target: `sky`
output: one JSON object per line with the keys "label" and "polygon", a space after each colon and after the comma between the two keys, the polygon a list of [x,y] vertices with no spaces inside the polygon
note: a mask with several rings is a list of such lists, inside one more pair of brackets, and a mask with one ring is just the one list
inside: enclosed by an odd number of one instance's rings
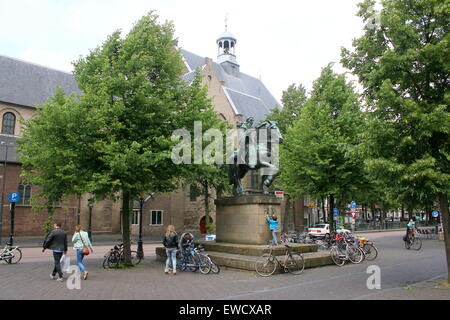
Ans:
{"label": "sky", "polygon": [[241,71],[261,79],[277,100],[281,101],[282,92],[292,84],[303,84],[309,91],[314,80],[320,75],[321,69],[331,62],[335,62],[335,72],[347,71],[339,64],[341,47],[351,48],[352,40],[362,35],[364,26],[362,20],[356,16],[358,0],[222,0],[17,0],[0,0],[0,54],[39,64],[56,69],[71,72],[73,68],[71,63],[91,50],[101,45],[108,35],[121,28],[124,36],[132,27],[133,23],[153,9],[160,17],[161,22],[168,20],[173,21],[180,47],[199,55],[217,59],[216,38],[225,30],[225,16],[228,16],[228,30],[237,38],[236,53]]}

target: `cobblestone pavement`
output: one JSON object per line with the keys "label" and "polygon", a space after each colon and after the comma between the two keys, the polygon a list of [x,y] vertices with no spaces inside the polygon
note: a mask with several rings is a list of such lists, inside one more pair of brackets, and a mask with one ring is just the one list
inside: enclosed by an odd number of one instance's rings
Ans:
{"label": "cobblestone pavement", "polygon": [[[89,271],[89,279],[81,282],[81,290],[68,290],[65,282],[57,282],[50,279],[49,275],[52,270],[52,257],[51,252],[42,253],[39,248],[23,248],[23,260],[18,265],[10,265],[0,262],[0,299],[152,299],[223,300],[334,299],[450,299],[450,289],[436,285],[446,277],[444,243],[433,240],[424,241],[421,251],[410,251],[405,249],[401,240],[403,232],[391,232],[379,234],[367,234],[368,239],[373,239],[380,252],[377,260],[356,265],[350,264],[343,267],[331,266],[305,270],[303,274],[298,276],[287,274],[275,275],[268,278],[259,277],[254,272],[230,270],[223,270],[217,275],[203,275],[197,272],[179,272],[176,276],[163,274],[164,265],[156,260],[155,249],[159,244],[146,244],[144,247],[146,258],[138,267],[126,270],[104,270],[101,265],[104,255],[111,247],[103,245],[94,247],[94,253],[87,257],[85,263]],[[368,277],[367,267],[373,263],[381,268],[381,290],[367,290],[366,282]],[[75,258],[74,251],[69,251],[73,264]]]}

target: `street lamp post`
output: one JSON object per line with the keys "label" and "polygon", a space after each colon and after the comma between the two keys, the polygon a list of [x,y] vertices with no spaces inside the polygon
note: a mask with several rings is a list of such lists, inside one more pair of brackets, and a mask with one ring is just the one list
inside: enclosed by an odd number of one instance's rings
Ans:
{"label": "street lamp post", "polygon": [[91,196],[88,200],[89,213],[88,230],[88,236],[90,240],[91,242],[92,240],[92,215],[93,203],[93,199]]}
{"label": "street lamp post", "polygon": [[143,207],[145,202],[146,202],[156,194],[152,193],[146,198],[144,198],[145,194],[144,193],[140,193],[140,197],[139,199],[140,203],[139,222],[139,226],[138,245],[137,252],[138,256],[142,259],[144,258],[143,243],[142,237],[143,217]]}
{"label": "street lamp post", "polygon": [[14,143],[10,143],[10,145],[8,145],[5,141],[1,141],[0,144],[1,146],[5,146],[5,155],[3,168],[2,185],[1,208],[0,206],[0,244],[2,241],[3,219],[3,212],[5,197],[5,191],[6,173],[8,154],[9,146],[15,147]]}

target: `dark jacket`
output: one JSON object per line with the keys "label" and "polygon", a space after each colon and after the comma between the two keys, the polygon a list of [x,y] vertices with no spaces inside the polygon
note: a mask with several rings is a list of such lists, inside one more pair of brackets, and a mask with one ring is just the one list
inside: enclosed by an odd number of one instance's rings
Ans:
{"label": "dark jacket", "polygon": [[66,252],[68,247],[67,242],[67,233],[63,230],[58,228],[51,231],[46,237],[43,244],[43,248],[46,249],[54,250],[58,250]]}
{"label": "dark jacket", "polygon": [[178,237],[177,233],[173,232],[168,236],[165,236],[163,240],[163,243],[166,248],[171,249],[177,249],[178,247]]}

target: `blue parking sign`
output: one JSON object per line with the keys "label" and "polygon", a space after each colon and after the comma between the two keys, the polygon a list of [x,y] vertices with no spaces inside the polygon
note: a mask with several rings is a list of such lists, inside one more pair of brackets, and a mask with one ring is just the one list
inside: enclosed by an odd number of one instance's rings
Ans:
{"label": "blue parking sign", "polygon": [[16,192],[12,192],[14,193],[9,193],[9,202],[11,202],[15,203],[20,202],[20,194]]}
{"label": "blue parking sign", "polygon": [[334,208],[333,211],[333,216],[336,217],[339,215],[339,210],[336,208]]}

